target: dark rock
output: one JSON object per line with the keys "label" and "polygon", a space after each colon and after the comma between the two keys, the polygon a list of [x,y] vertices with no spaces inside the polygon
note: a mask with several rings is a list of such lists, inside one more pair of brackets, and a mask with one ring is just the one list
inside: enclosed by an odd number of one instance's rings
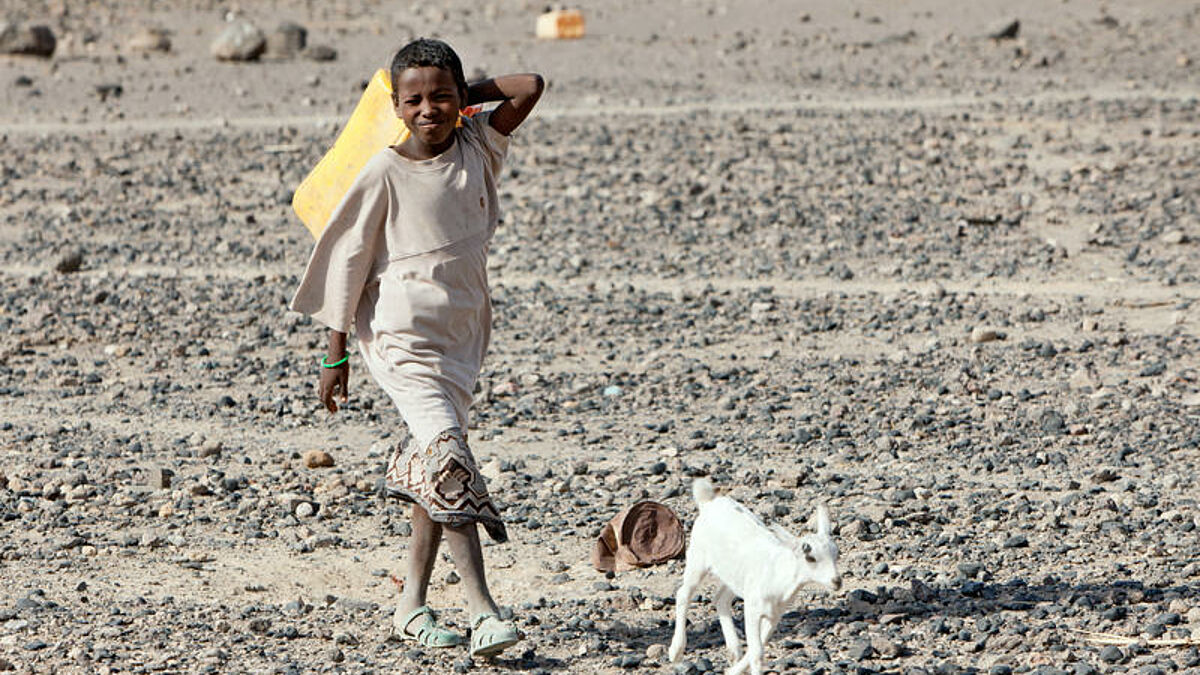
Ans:
{"label": "dark rock", "polygon": [[1139,371],[1139,377],[1151,377],[1163,374],[1166,370],[1167,366],[1165,362],[1159,362],[1147,366]]}
{"label": "dark rock", "polygon": [[612,665],[622,668],[629,669],[637,668],[641,666],[644,660],[643,656],[631,654],[627,654],[619,657],[613,661]]}
{"label": "dark rock", "polygon": [[280,59],[292,58],[303,52],[307,45],[307,36],[308,32],[306,28],[293,22],[284,21],[274,31],[267,36],[266,43],[265,56]]}
{"label": "dark rock", "polygon": [[16,600],[15,607],[18,611],[23,610],[30,610],[28,609],[36,610],[42,608],[42,603],[28,596]]}
{"label": "dark rock", "polygon": [[1110,621],[1119,621],[1124,619],[1127,615],[1127,609],[1121,606],[1114,606],[1101,613],[1101,618]]}
{"label": "dark rock", "polygon": [[985,587],[983,583],[976,581],[967,581],[961,585],[959,592],[966,597],[979,597],[983,592]]}
{"label": "dark rock", "polygon": [[82,252],[76,250],[66,254],[56,263],[55,268],[56,271],[63,274],[70,274],[79,271],[82,267],[84,258]]}
{"label": "dark rock", "polygon": [[309,60],[320,62],[326,62],[336,60],[338,55],[337,50],[327,45],[311,45],[304,50],[302,55]]}
{"label": "dark rock", "polygon": [[971,579],[976,578],[983,570],[983,564],[976,562],[966,562],[958,564],[957,569],[964,577]]}
{"label": "dark rock", "polygon": [[172,478],[175,474],[172,470],[157,466],[153,466],[145,469],[146,485],[154,489],[167,489],[171,487]]}
{"label": "dark rock", "polygon": [[1173,612],[1166,612],[1161,614],[1160,614],[1154,618],[1154,622],[1166,626],[1170,626],[1179,625],[1182,621],[1182,617],[1179,613]]}
{"label": "dark rock", "polygon": [[847,608],[855,612],[865,612],[869,610],[872,605],[879,601],[878,595],[864,589],[854,589],[847,594],[846,599]]}
{"label": "dark rock", "polygon": [[1020,29],[1020,20],[1013,20],[990,34],[989,37],[994,40],[1010,40],[1018,37]]}
{"label": "dark rock", "polygon": [[107,101],[110,97],[114,98],[118,98],[124,94],[123,85],[117,83],[97,84],[94,89],[101,102]]}
{"label": "dark rock", "polygon": [[1016,534],[1018,535],[1013,535],[1006,539],[1003,544],[1003,548],[1007,549],[1028,547],[1029,544],[1027,536],[1022,534]]}
{"label": "dark rock", "polygon": [[1066,422],[1062,415],[1056,411],[1052,410],[1047,410],[1042,413],[1039,423],[1042,430],[1048,434],[1061,434],[1065,432],[1066,428]]}
{"label": "dark rock", "polygon": [[923,582],[917,579],[912,579],[910,583],[910,591],[914,599],[918,602],[928,602],[932,600],[936,597],[936,593],[933,589]]}
{"label": "dark rock", "polygon": [[56,48],[57,41],[53,32],[47,25],[20,25],[8,22],[0,22],[0,54],[34,56],[47,58],[52,56]]}

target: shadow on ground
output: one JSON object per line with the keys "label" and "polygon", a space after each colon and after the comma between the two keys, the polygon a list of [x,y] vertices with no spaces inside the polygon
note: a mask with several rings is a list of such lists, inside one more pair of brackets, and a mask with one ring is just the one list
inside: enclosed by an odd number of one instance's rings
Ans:
{"label": "shadow on ground", "polygon": [[[940,622],[950,618],[973,618],[1027,616],[1031,621],[1064,620],[1093,614],[1112,620],[1122,620],[1138,606],[1179,599],[1192,604],[1200,594],[1200,585],[1179,585],[1163,588],[1150,587],[1141,581],[1123,580],[1105,584],[1073,584],[1047,579],[1042,584],[1029,584],[1019,580],[1004,583],[964,580],[956,585],[932,586],[915,580],[907,587],[884,587],[874,592],[857,589],[837,598],[827,598],[828,606],[787,612],[772,639],[786,643],[817,635],[837,624],[861,621],[879,624],[910,624],[923,621]],[[725,647],[711,602],[693,602],[688,634],[688,652]],[[653,625],[639,627],[635,635],[627,630],[611,630],[604,636],[614,642],[623,642],[630,650],[641,653],[652,644],[669,645],[673,628],[671,621],[660,619]],[[1153,610],[1142,624],[1152,631],[1156,620],[1173,621],[1170,613]],[[736,622],[741,626],[742,608],[735,605]],[[932,630],[947,630],[934,624]]]}

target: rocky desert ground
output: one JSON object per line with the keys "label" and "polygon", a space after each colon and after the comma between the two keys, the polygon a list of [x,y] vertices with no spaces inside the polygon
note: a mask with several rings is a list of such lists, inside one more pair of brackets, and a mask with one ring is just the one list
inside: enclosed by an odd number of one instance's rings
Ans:
{"label": "rocky desert ground", "polygon": [[[729,666],[707,589],[693,606],[684,662],[665,662],[680,562],[606,576],[590,568],[588,552],[603,523],[640,498],[663,501],[691,524],[690,482],[702,475],[770,521],[800,532],[818,500],[832,509],[846,584],[840,593],[804,592],[766,650],[769,670],[780,673],[1200,673],[1200,554],[1197,471],[1200,454],[1200,113],[1200,4],[1191,1],[1093,2],[598,0],[581,3],[589,34],[577,41],[537,41],[533,28],[543,3],[514,1],[2,1],[10,38],[44,25],[55,39],[52,56],[0,56],[0,671],[20,672],[717,673]],[[527,637],[495,662],[468,659],[464,650],[429,653],[389,638],[388,625],[409,532],[405,509],[378,496],[382,465],[399,432],[397,412],[360,369],[353,369],[350,405],[330,417],[313,396],[323,332],[285,307],[313,242],[289,208],[292,191],[332,142],[369,76],[413,35],[437,35],[457,46],[472,76],[538,70],[551,83],[536,114],[514,138],[501,189],[505,218],[491,251],[496,331],[474,406],[473,444],[509,523],[511,543],[485,547],[493,590]],[[251,62],[214,59],[213,41],[241,20],[269,35],[269,51]],[[437,566],[431,598],[449,623],[465,626],[455,572],[447,558]]]}

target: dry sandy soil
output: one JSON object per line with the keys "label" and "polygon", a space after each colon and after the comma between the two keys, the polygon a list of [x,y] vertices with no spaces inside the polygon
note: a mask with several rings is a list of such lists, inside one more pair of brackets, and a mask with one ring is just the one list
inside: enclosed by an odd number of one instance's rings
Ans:
{"label": "dry sandy soil", "polygon": [[[1200,672],[1200,575],[1196,471],[1200,453],[1200,255],[1200,75],[1196,2],[740,2],[587,2],[588,37],[568,43],[533,39],[540,2],[52,2],[3,0],[6,18],[50,25],[60,41],[52,59],[0,56],[0,669],[22,672],[703,672],[728,666],[707,591],[693,608],[685,663],[664,663],[680,563],[605,577],[587,563],[593,536],[621,508],[645,497],[664,501],[691,523],[690,481],[704,475],[767,519],[800,531],[818,499],[834,511],[847,588],[801,596],[766,652],[771,670],[783,673]],[[312,396],[322,332],[285,308],[312,242],[289,208],[290,193],[330,144],[370,74],[413,34],[451,40],[474,75],[537,70],[551,82],[540,108],[514,140],[502,187],[504,222],[492,249],[496,338],[481,377],[472,435],[510,525],[511,543],[485,547],[493,589],[527,637],[495,663],[468,660],[462,650],[425,654],[387,636],[408,531],[404,509],[376,495],[382,462],[398,434],[398,414],[358,369],[348,409],[329,417]],[[338,58],[215,62],[208,46],[233,14],[271,30],[282,19],[300,23]],[[465,623],[450,561],[439,562],[431,598],[451,624]],[[146,25],[169,30],[170,52],[135,53],[129,42]],[[308,450],[331,452],[333,468],[306,468]],[[988,37],[1018,18],[1015,38]],[[1125,638],[1105,646],[1089,630]]]}

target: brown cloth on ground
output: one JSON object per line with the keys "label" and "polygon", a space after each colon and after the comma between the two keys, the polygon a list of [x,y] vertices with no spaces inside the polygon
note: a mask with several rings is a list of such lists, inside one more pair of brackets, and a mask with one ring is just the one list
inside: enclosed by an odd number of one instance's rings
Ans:
{"label": "brown cloth on ground", "polygon": [[684,549],[684,532],[681,523],[672,511],[664,505],[653,501],[642,501],[624,510],[606,525],[594,545],[591,556],[593,566],[600,571],[625,571],[664,562],[682,556]]}

